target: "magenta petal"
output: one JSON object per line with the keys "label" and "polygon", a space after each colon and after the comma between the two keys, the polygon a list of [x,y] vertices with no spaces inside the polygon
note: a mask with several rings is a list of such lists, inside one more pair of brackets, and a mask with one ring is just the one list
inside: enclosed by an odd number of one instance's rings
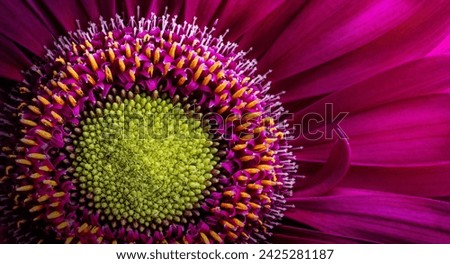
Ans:
{"label": "magenta petal", "polygon": [[189,22],[192,22],[194,17],[197,17],[197,22],[200,26],[204,26],[212,24],[214,22],[215,18],[214,14],[217,12],[221,2],[220,0],[187,0],[184,5],[184,19]]}
{"label": "magenta petal", "polygon": [[450,76],[447,71],[450,67],[450,56],[423,59],[406,64],[378,75],[358,84],[343,90],[336,92],[317,101],[309,106],[304,108],[300,111],[295,112],[295,122],[300,122],[302,117],[306,114],[313,112],[321,114],[324,116],[325,104],[329,103],[333,104],[334,115],[340,112],[349,112],[352,114],[389,103],[432,94],[445,92],[450,85]]}
{"label": "magenta petal", "polygon": [[23,79],[21,72],[22,69],[26,69],[32,65],[32,63],[28,57],[12,42],[8,39],[1,35],[0,36],[0,47],[1,45],[0,54],[0,78],[11,79],[9,80],[19,81]]}
{"label": "magenta petal", "polygon": [[401,167],[351,166],[345,178],[340,182],[339,186],[353,188],[374,190],[386,192],[418,196],[435,197],[441,197],[450,196],[450,163],[431,166]]}
{"label": "magenta petal", "polygon": [[270,241],[274,243],[293,244],[345,244],[364,243],[368,242],[355,239],[348,237],[339,236],[339,235],[326,234],[322,232],[299,227],[291,226],[287,224],[283,224],[275,229],[275,231]]}
{"label": "magenta petal", "polygon": [[44,45],[50,45],[53,40],[53,36],[59,35],[54,27],[49,27],[49,21],[43,21],[36,15],[35,10],[23,1],[3,1],[2,6],[0,9],[0,17],[3,17],[0,21],[0,34],[11,40],[14,43],[24,48],[38,56],[42,56],[44,53]]}
{"label": "magenta petal", "polygon": [[[322,169],[315,175],[306,175],[305,178],[301,178],[296,181],[295,191],[295,195],[300,197],[320,195],[332,190],[342,179],[346,173],[348,168],[350,157],[350,148],[347,139],[339,139],[335,144],[328,158]],[[298,155],[301,156],[301,152],[300,150]]]}
{"label": "magenta petal", "polygon": [[328,234],[352,237],[358,239],[381,243],[450,243],[450,217],[448,213],[450,209],[450,203],[429,199],[378,192],[344,189],[337,189],[334,194],[322,197],[299,198],[295,197],[287,200],[297,207],[286,212],[286,218],[310,226]]}
{"label": "magenta petal", "polygon": [[[421,58],[436,46],[448,33],[449,6],[447,1],[433,1],[433,6],[426,2],[400,1],[371,1],[370,5],[364,7],[365,1],[360,1],[356,4],[343,5],[345,1],[328,1],[336,4],[327,5],[322,2],[317,2],[317,12],[322,10],[326,15],[315,15],[306,9],[297,17],[298,23],[291,23],[291,28],[286,29],[285,36],[279,38],[262,60],[261,66],[263,70],[273,68],[274,91],[293,89],[298,93],[289,99],[295,100],[316,96],[339,90],[409,61]],[[396,14],[387,19],[381,18],[392,12]],[[334,5],[346,10],[333,10]],[[321,22],[320,16],[327,20]],[[353,13],[347,15],[347,10]]]}
{"label": "magenta petal", "polygon": [[449,161],[450,136],[450,95],[439,95],[437,96],[421,97],[416,99],[398,102],[394,104],[390,104],[359,113],[355,113],[341,123],[351,140],[353,156],[351,164],[366,165],[372,164],[392,167],[406,165],[412,166],[442,164]]}
{"label": "magenta petal", "polygon": [[218,32],[224,32],[229,28],[229,32],[227,35],[227,40],[232,41],[236,41],[239,37],[244,35],[249,29],[266,19],[267,15],[283,4],[283,1],[263,0],[248,0],[244,1],[238,0],[232,0],[230,1],[224,1],[222,6],[220,6],[215,14],[216,18],[220,18],[216,27]]}

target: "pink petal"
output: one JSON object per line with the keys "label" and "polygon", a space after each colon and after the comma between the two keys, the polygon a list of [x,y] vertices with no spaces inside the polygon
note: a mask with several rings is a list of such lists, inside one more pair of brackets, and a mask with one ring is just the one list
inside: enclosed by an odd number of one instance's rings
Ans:
{"label": "pink petal", "polygon": [[440,165],[411,167],[392,167],[360,166],[351,166],[348,173],[339,184],[339,186],[352,188],[373,190],[394,193],[411,195],[415,196],[436,197],[441,197],[450,196],[450,161],[449,163]]}
{"label": "pink petal", "polygon": [[383,73],[343,90],[338,91],[315,102],[308,106],[301,109],[301,105],[297,106],[297,111],[294,116],[294,123],[299,123],[306,114],[314,112],[325,116],[325,104],[329,103],[333,105],[333,110],[335,115],[341,112],[349,112],[350,115],[372,108],[410,98],[445,92],[450,86],[450,76],[447,71],[450,67],[450,56],[448,57],[439,57],[427,58],[412,62],[393,69]]}
{"label": "pink petal", "polygon": [[304,198],[296,197],[290,198],[288,202],[293,203],[297,208],[286,212],[287,219],[313,227],[327,234],[337,235],[381,243],[450,243],[450,217],[448,213],[450,209],[450,203],[430,199],[379,192],[345,189],[336,189],[335,193],[329,196]]}
{"label": "pink petal", "polygon": [[191,0],[185,2],[184,7],[184,15],[183,19],[189,22],[192,22],[194,17],[197,17],[197,23],[202,26],[212,25],[216,19],[215,14],[218,10],[220,6],[221,2],[220,0]]}
{"label": "pink petal", "polygon": [[[350,158],[350,148],[347,139],[339,139],[335,144],[327,160],[322,169],[315,175],[305,174],[304,178],[297,179],[295,189],[296,195],[304,197],[305,196],[314,196],[323,194],[331,190],[340,182],[347,171]],[[300,172],[303,173],[302,168],[300,164]]]}
{"label": "pink petal", "polygon": [[227,35],[227,40],[234,41],[245,33],[250,28],[264,20],[268,14],[284,3],[282,1],[264,0],[248,0],[244,1],[238,0],[233,0],[229,1],[224,1],[222,6],[220,6],[215,14],[215,18],[219,18],[219,22],[217,25],[217,32],[225,32],[225,30],[229,29],[229,33]]}
{"label": "pink petal", "polygon": [[308,229],[295,226],[291,226],[288,224],[282,224],[274,230],[274,235],[270,238],[270,242],[274,243],[291,244],[331,244],[329,243],[338,244],[368,243],[365,241],[357,240],[352,238],[335,235],[327,234],[319,231]]}
{"label": "pink petal", "polygon": [[[0,17],[3,17],[0,21],[0,34],[15,44],[20,46],[28,50],[34,54],[40,56],[44,55],[44,45],[50,45],[53,41],[53,36],[58,36],[56,29],[48,26],[49,22],[47,21],[42,21],[36,14],[32,7],[22,1],[4,1],[0,10]],[[6,43],[0,42],[2,48]]]}
{"label": "pink petal", "polygon": [[273,86],[276,93],[281,90],[296,91],[296,96],[286,96],[286,100],[295,101],[302,98],[321,95],[347,87],[398,65],[421,57],[434,48],[447,35],[449,19],[450,7],[446,1],[433,1],[433,3],[403,0],[367,1],[358,1],[358,5],[351,1],[330,1],[313,2],[304,9],[277,40],[261,61],[260,66],[264,71],[271,67],[273,71],[271,77],[275,82]]}
{"label": "pink petal", "polygon": [[0,78],[3,78],[16,81],[22,81],[23,77],[20,71],[23,69],[26,69],[32,65],[32,63],[28,57],[11,41],[0,34],[0,47],[1,45],[0,54]]}

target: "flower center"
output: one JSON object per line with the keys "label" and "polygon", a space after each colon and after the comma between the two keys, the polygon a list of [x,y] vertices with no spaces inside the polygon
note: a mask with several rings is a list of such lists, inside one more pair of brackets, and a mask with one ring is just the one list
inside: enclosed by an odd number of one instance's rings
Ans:
{"label": "flower center", "polygon": [[95,108],[96,116],[82,121],[80,126],[82,133],[74,143],[78,158],[72,164],[77,169],[73,176],[79,179],[81,189],[86,191],[88,199],[94,202],[87,204],[101,210],[104,214],[119,221],[125,218],[129,223],[137,222],[148,227],[152,223],[161,224],[164,219],[179,222],[184,210],[193,210],[193,204],[203,199],[202,192],[210,185],[211,171],[216,163],[213,153],[218,150],[210,147],[212,143],[209,135],[203,131],[200,121],[186,115],[180,104],[174,105],[169,100],[153,99],[149,96],[136,95],[133,99],[111,104],[107,103],[104,108]]}

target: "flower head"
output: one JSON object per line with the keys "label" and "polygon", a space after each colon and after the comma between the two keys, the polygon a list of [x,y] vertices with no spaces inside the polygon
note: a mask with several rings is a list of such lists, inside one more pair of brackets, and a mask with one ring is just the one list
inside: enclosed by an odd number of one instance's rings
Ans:
{"label": "flower head", "polygon": [[[54,50],[48,50],[43,64],[32,67],[25,81],[18,86],[15,106],[7,110],[18,118],[14,127],[20,130],[15,147],[5,151],[9,158],[7,174],[3,180],[10,185],[11,210],[5,213],[7,218],[14,218],[28,228],[33,224],[32,231],[19,227],[12,232],[19,242],[29,242],[59,240],[67,242],[128,242],[161,243],[187,242],[192,243],[255,242],[264,240],[285,210],[285,198],[293,184],[292,173],[296,170],[284,139],[286,126],[275,121],[281,111],[276,106],[278,97],[267,95],[268,85],[263,83],[265,76],[254,76],[254,62],[244,59],[245,52],[235,52],[236,44],[223,42],[223,35],[216,39],[207,28],[201,29],[195,24],[178,24],[168,15],[151,17],[133,19],[127,22],[118,16],[111,23],[101,19],[99,25],[92,24],[86,31],[80,30],[59,39]],[[34,237],[34,233],[43,233],[43,237]]]}
{"label": "flower head", "polygon": [[110,243],[114,242],[173,243],[178,242],[201,243],[301,242],[326,243],[380,242],[385,243],[450,242],[448,136],[448,95],[449,79],[448,36],[450,7],[446,0],[419,1],[407,0],[361,1],[334,0],[316,1],[204,1],[188,0],[169,3],[162,1],[105,1],[100,4],[84,1],[67,1],[61,6],[57,1],[5,1],[0,12],[0,86],[0,172],[0,228],[7,230],[4,240],[12,242],[57,242]]}

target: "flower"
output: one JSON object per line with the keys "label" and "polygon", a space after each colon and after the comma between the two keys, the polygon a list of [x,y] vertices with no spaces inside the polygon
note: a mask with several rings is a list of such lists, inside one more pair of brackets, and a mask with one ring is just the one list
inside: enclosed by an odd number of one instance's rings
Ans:
{"label": "flower", "polygon": [[[98,4],[69,1],[62,6],[52,2],[5,3],[2,10],[1,47],[2,107],[6,109],[19,98],[28,102],[21,118],[23,126],[33,127],[19,145],[7,144],[20,129],[6,113],[19,113],[12,111],[2,111],[2,169],[6,175],[2,180],[2,206],[12,203],[29,212],[2,215],[2,220],[18,240],[36,242],[44,235],[59,240],[90,242],[113,242],[115,237],[120,237],[119,242],[159,242],[172,237],[184,238],[188,242],[244,242],[247,235],[259,243],[272,233],[271,242],[356,243],[431,243],[450,242],[448,191],[448,117],[447,110],[449,79],[446,35],[449,28],[447,1],[435,1],[431,4],[405,0],[365,1],[354,3],[342,0],[314,2],[288,1],[232,1],[222,2],[183,1],[175,3],[127,1],[121,6],[114,1]],[[294,114],[292,124],[302,124],[300,136],[286,139],[281,137],[289,134],[283,122],[274,124],[267,118],[267,127],[279,128],[281,133],[271,148],[281,147],[280,159],[264,163],[251,163],[248,145],[234,156],[229,148],[238,146],[232,136],[228,146],[213,145],[214,140],[199,131],[199,139],[176,147],[160,145],[160,153],[133,167],[131,159],[116,157],[132,176],[140,176],[139,170],[147,164],[155,164],[159,156],[169,152],[178,153],[183,149],[201,149],[206,152],[184,152],[180,158],[193,158],[191,189],[182,197],[173,197],[172,203],[194,208],[182,221],[175,210],[163,211],[145,203],[142,211],[134,212],[120,211],[131,200],[123,199],[118,208],[98,202],[110,199],[121,178],[105,173],[96,180],[98,161],[109,154],[107,146],[142,157],[142,152],[151,146],[100,138],[94,132],[114,124],[98,117],[119,109],[133,120],[132,114],[142,109],[133,106],[150,104],[148,111],[164,116],[163,106],[173,104],[174,92],[168,85],[164,93],[141,95],[139,88],[125,87],[130,96],[107,84],[118,79],[123,85],[135,83],[138,62],[146,62],[128,54],[132,47],[123,43],[112,52],[124,58],[109,68],[99,63],[102,53],[74,52],[101,46],[105,56],[110,56],[108,47],[93,37],[94,33],[77,33],[75,46],[61,38],[58,49],[50,48],[53,36],[60,36],[77,29],[77,18],[82,30],[90,20],[100,26],[120,26],[120,19],[109,22],[116,14],[128,17],[135,14],[138,5],[140,16],[168,25],[169,20],[151,18],[151,11],[161,18],[164,12],[176,16],[184,32],[197,15],[198,26],[215,26],[216,37],[229,31],[223,39],[237,42],[242,50],[254,47],[246,57],[258,58],[258,72],[265,73],[272,69],[267,78],[271,83],[269,94],[278,95],[284,107]],[[233,197],[235,189],[222,190],[233,176],[238,184],[240,175],[204,175],[195,168],[207,169],[219,162],[231,174],[237,165],[230,161],[238,159],[251,164],[244,168],[273,171],[282,176],[281,181],[260,179],[250,187],[265,190],[276,207],[256,212],[264,221],[249,225],[249,213],[265,204],[240,204]],[[146,222],[150,225],[179,217],[182,223],[202,210],[195,201],[204,199],[214,204],[219,199],[215,194],[230,197],[221,210],[211,211],[208,221],[190,223],[189,236],[179,235],[181,225],[172,225],[163,232],[144,233]],[[67,171],[83,166],[77,181],[64,181],[65,175],[54,175],[41,182],[53,190],[46,193],[32,191],[39,176],[27,169],[30,165],[45,174],[56,162],[67,163]],[[87,85],[102,84],[106,99],[110,88],[112,100],[109,104],[89,106],[93,114],[77,107],[83,102],[95,102],[95,96],[84,92],[94,90],[72,87],[79,79]],[[160,77],[176,67],[173,59],[182,47],[162,46],[168,54],[160,58],[156,49],[151,49],[153,64],[162,59],[169,66],[156,69]],[[34,126],[34,118],[51,117],[54,122],[64,122],[71,113],[79,113],[85,123],[70,120],[73,126],[49,132],[44,123]],[[186,85],[185,96],[196,90],[199,106],[225,110],[228,102],[202,95],[209,91]],[[252,76],[253,64],[230,52],[225,52],[224,58],[215,60],[225,64],[227,58],[243,62],[236,67],[257,80],[255,90],[264,90],[263,77]],[[59,61],[57,72],[64,68],[63,81],[50,81],[38,75],[43,72],[53,73],[54,64],[48,64],[49,58]],[[188,78],[207,78],[194,64],[190,75],[181,73],[173,78],[183,86]],[[32,66],[31,60],[43,65],[21,86],[13,87],[25,77],[19,72]],[[289,144],[299,167],[297,180],[291,198],[288,194],[295,167],[290,162]],[[100,237],[92,223],[118,218],[119,228],[101,226]],[[34,217],[46,217],[45,228],[30,226],[28,215],[44,210]],[[104,219],[78,215],[80,204],[88,215],[91,207],[102,211]],[[46,84],[67,92],[63,106],[58,106],[58,99]],[[18,174],[11,180],[9,163],[13,158],[27,179]],[[196,115],[199,111],[182,101],[176,110]],[[66,156],[76,153],[77,161],[68,161],[52,148],[64,147]],[[259,121],[272,116],[260,116],[255,105],[247,112]],[[99,158],[79,154],[90,145]],[[247,214],[232,219],[228,216],[236,207]],[[28,156],[15,156],[14,147],[24,147]],[[139,188],[130,187],[131,197],[142,198]],[[58,57],[71,47],[76,58]],[[161,168],[173,167],[170,158],[163,158]],[[215,87],[220,92],[231,84],[218,82]],[[268,104],[277,108],[277,96],[270,96]],[[165,124],[169,127],[180,120],[175,117]],[[44,45],[54,52],[44,57]],[[157,84],[149,82],[144,84],[155,91]],[[328,135],[334,136],[311,139],[311,135]],[[209,43],[206,30],[200,40]],[[176,175],[188,167],[175,167]],[[90,203],[92,193],[101,200]],[[64,134],[75,135],[66,143]],[[203,184],[214,186],[206,193]],[[159,188],[167,193],[174,186]],[[228,231],[240,229],[240,236]],[[337,118],[316,120],[330,115]],[[99,14],[108,22],[99,22]],[[49,187],[60,187],[59,193]],[[240,111],[236,101],[234,111]],[[41,199],[43,208],[35,202]],[[218,219],[230,219],[217,224]],[[188,118],[186,125],[195,122]],[[259,128],[252,123],[252,130]]]}

